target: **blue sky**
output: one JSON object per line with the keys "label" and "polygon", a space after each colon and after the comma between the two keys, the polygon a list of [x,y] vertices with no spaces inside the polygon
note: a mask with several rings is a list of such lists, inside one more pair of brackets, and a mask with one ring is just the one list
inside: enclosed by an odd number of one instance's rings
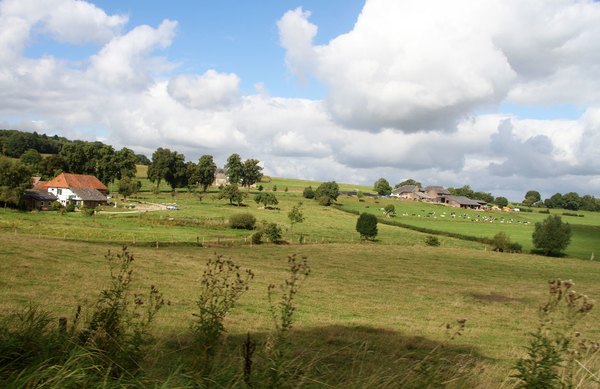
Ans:
{"label": "blue sky", "polygon": [[180,2],[144,1],[0,0],[0,127],[102,141],[150,156],[157,147],[167,147],[184,153],[189,161],[210,153],[221,166],[231,153],[260,160],[269,175],[370,185],[382,176],[394,184],[411,177],[426,184],[454,187],[464,185],[519,201],[527,190],[537,190],[548,197],[557,192],[600,195],[600,163],[595,158],[600,146],[600,7],[598,2],[562,0],[551,3],[532,0],[525,5],[517,0],[474,2],[464,0],[419,2],[397,0],[341,1],[212,1]]}

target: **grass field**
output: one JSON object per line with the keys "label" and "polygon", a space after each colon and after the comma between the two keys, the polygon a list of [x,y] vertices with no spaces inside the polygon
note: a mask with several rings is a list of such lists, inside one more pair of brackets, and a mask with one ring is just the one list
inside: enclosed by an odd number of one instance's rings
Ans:
{"label": "grass field", "polygon": [[[111,207],[90,218],[78,213],[0,211],[0,311],[9,312],[34,303],[52,311],[54,315],[71,317],[78,304],[90,308],[101,290],[109,281],[105,254],[127,244],[136,258],[134,292],[155,284],[173,304],[161,311],[153,329],[154,339],[144,367],[147,380],[170,377],[193,360],[189,327],[206,259],[218,253],[232,258],[236,263],[255,272],[251,287],[225,319],[227,334],[222,356],[229,361],[239,361],[241,344],[248,331],[266,349],[274,330],[267,297],[267,285],[282,283],[286,276],[287,256],[296,253],[307,256],[313,271],[296,298],[295,325],[289,340],[293,351],[289,357],[292,365],[304,378],[290,387],[380,388],[409,387],[408,382],[419,382],[413,368],[427,360],[440,360],[450,370],[438,373],[446,382],[439,387],[512,388],[516,383],[509,380],[515,360],[524,355],[529,332],[538,324],[538,308],[546,299],[549,279],[574,279],[577,291],[593,297],[600,297],[599,264],[588,260],[591,251],[600,251],[600,215],[582,211],[583,217],[563,217],[574,229],[573,242],[563,258],[493,252],[484,244],[440,236],[441,247],[425,246],[427,234],[379,223],[377,240],[360,244],[355,227],[357,216],[302,198],[301,191],[309,184],[315,189],[320,183],[265,177],[264,187],[277,186],[278,209],[261,209],[252,199],[254,192],[244,201],[245,207],[232,206],[215,198],[215,187],[200,198],[197,193],[140,193],[129,200],[140,207],[140,202],[176,204],[181,210],[133,213]],[[491,238],[502,230],[530,251],[534,224],[548,216],[538,213],[461,211],[445,206],[392,199],[340,196],[337,201],[340,208],[384,216],[381,208],[393,203],[397,212],[390,220],[430,229]],[[285,243],[251,245],[248,238],[252,231],[229,229],[226,222],[231,215],[244,212],[255,215],[258,227],[277,222],[284,230]],[[594,340],[600,336],[595,310],[576,329]],[[287,212],[300,201],[306,220],[294,226],[294,237],[291,241]],[[458,318],[468,319],[462,335],[450,341],[445,322],[455,326]],[[474,222],[484,214],[496,218],[495,223]],[[215,384],[219,387],[245,387],[238,384]],[[297,241],[302,234],[306,244]],[[582,387],[597,387],[586,382]],[[345,190],[357,188],[349,184]]]}

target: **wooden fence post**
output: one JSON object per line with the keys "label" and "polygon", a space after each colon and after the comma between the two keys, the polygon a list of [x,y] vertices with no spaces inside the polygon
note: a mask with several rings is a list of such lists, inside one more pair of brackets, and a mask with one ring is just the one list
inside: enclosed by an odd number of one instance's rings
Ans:
{"label": "wooden fence post", "polygon": [[135,245],[136,242],[135,235],[133,235],[133,244]]}

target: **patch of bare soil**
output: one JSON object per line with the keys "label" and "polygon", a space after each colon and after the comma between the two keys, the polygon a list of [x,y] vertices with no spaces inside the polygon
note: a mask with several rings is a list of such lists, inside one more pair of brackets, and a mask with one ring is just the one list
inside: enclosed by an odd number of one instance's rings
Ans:
{"label": "patch of bare soil", "polygon": [[473,294],[472,297],[479,300],[495,302],[512,303],[522,303],[524,302],[520,300],[507,297],[498,295],[479,295]]}

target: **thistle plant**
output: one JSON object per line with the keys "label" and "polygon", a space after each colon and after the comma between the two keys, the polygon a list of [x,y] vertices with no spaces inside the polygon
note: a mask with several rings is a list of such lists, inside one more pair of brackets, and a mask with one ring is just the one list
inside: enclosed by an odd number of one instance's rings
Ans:
{"label": "thistle plant", "polygon": [[249,269],[242,269],[231,260],[215,253],[215,257],[208,259],[200,284],[200,294],[196,302],[198,313],[193,313],[194,319],[190,325],[190,329],[194,335],[196,341],[203,349],[206,359],[212,355],[221,335],[225,330],[223,322],[227,314],[231,311],[242,294],[249,290],[249,281],[254,278],[254,273]]}
{"label": "thistle plant", "polygon": [[116,254],[109,252],[105,256],[109,264],[111,281],[111,286],[101,292],[90,321],[87,326],[87,331],[83,332],[81,337],[84,342],[92,345],[107,355],[107,360],[113,367],[113,372],[129,371],[136,370],[139,366],[138,361],[144,356],[141,347],[145,336],[158,311],[166,304],[171,304],[163,298],[163,294],[152,284],[148,295],[140,293],[134,293],[132,298],[130,291],[133,272],[131,265],[135,257],[127,251],[127,247],[123,246],[121,253]]}
{"label": "thistle plant", "polygon": [[[571,288],[575,285],[571,280],[565,281],[558,279],[548,281],[549,287],[549,294],[547,302],[539,308],[539,324],[535,331],[531,332],[529,343],[527,347],[527,356],[518,360],[515,365],[516,373],[511,377],[518,380],[516,388],[569,388],[574,387],[574,369],[579,356],[578,343],[573,341],[581,335],[573,329],[594,307],[594,302],[584,295],[576,292]],[[579,341],[579,346],[586,346],[586,341]]]}
{"label": "thistle plant", "polygon": [[[289,274],[284,283],[277,288],[273,283],[268,286],[268,298],[270,306],[270,310],[276,331],[277,337],[268,344],[266,350],[267,358],[270,362],[270,367],[266,379],[266,386],[273,389],[281,387],[281,384],[284,379],[284,365],[288,358],[290,347],[286,340],[286,336],[288,332],[292,327],[294,320],[294,313],[296,309],[294,302],[294,298],[301,286],[309,275],[311,270],[305,256],[302,256],[302,261],[297,261],[297,254],[288,256]],[[279,302],[275,303],[274,298],[276,287],[280,293]]]}

